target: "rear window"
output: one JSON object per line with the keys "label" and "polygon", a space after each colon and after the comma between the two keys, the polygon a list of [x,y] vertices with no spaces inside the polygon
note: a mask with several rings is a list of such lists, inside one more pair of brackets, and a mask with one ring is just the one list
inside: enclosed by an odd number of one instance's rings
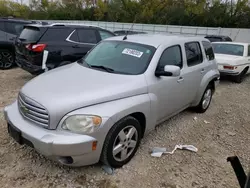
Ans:
{"label": "rear window", "polygon": [[222,39],[218,37],[204,37],[207,39],[211,42],[223,41],[222,40]]}
{"label": "rear window", "polygon": [[21,33],[19,37],[19,39],[22,39],[28,41],[37,41],[40,37],[42,35],[39,28],[35,27],[25,27]]}
{"label": "rear window", "polygon": [[223,54],[239,56],[243,56],[244,52],[244,46],[242,45],[234,44],[218,43],[212,43],[213,49],[214,49],[214,53]]}

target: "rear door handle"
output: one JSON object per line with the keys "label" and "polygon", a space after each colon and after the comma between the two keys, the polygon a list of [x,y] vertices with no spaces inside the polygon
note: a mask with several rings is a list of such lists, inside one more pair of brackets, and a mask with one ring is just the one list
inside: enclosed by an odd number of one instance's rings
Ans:
{"label": "rear door handle", "polygon": [[202,68],[201,73],[204,73],[205,71],[205,69],[203,69]]}
{"label": "rear door handle", "polygon": [[179,83],[182,83],[184,81],[183,77],[178,77],[180,78],[176,81]]}
{"label": "rear door handle", "polygon": [[80,48],[79,45],[74,45],[71,47],[76,48]]}

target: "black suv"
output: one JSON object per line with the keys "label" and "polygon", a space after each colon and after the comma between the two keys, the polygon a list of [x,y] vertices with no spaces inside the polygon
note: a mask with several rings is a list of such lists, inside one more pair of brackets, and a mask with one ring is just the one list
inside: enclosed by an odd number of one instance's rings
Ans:
{"label": "black suv", "polygon": [[106,38],[115,36],[115,34],[107,30],[94,26],[83,25],[63,24],[37,25],[33,25],[25,26],[24,30],[21,33],[15,42],[16,54],[16,62],[18,66],[32,74],[36,75],[48,70],[50,70],[60,66],[74,62],[80,59],[86,55],[88,51],[94,47],[98,42]]}
{"label": "black suv", "polygon": [[229,36],[217,35],[208,35],[204,37],[207,39],[211,42],[216,42],[225,41],[232,42],[232,40]]}
{"label": "black suv", "polygon": [[0,69],[7,69],[11,68],[14,64],[15,58],[15,52],[14,41],[18,34],[19,35],[23,29],[24,26],[28,24],[37,23],[39,22],[33,21],[18,19],[11,18],[7,17],[9,18],[0,18]]}

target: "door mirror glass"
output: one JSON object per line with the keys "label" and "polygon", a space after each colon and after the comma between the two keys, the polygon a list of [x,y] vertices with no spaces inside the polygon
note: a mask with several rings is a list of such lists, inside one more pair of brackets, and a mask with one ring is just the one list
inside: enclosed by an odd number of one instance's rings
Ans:
{"label": "door mirror glass", "polygon": [[156,70],[155,75],[159,77],[160,76],[169,76],[176,77],[180,75],[180,67],[173,65],[166,65],[163,70]]}

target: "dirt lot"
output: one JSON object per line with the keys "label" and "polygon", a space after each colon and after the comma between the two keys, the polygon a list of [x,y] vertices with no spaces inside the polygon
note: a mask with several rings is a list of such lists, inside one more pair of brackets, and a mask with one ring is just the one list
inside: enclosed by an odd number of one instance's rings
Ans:
{"label": "dirt lot", "polygon": [[[250,158],[250,81],[250,77],[245,80],[242,84],[236,84],[226,81],[222,81],[216,92],[209,110],[204,114],[196,114],[190,111],[186,111],[166,122],[149,135],[145,137],[137,154],[128,165],[120,169],[116,170],[114,175],[106,175],[101,169],[100,165],[96,165],[88,167],[74,168],[65,167],[48,160],[31,149],[25,146],[20,146],[13,141],[7,134],[6,127],[6,123],[3,117],[3,107],[14,101],[20,88],[29,80],[33,77],[27,73],[17,68],[16,69],[5,71],[0,71],[0,182],[0,187],[28,187],[32,188],[47,187],[66,187],[70,188],[77,187],[98,187],[102,188],[129,187],[144,187],[185,188],[193,187],[198,188],[222,187],[229,188],[235,188],[239,186],[230,164],[226,162],[226,157],[237,154],[243,163],[245,169],[249,170]],[[199,149],[197,153],[179,150],[172,155],[165,155],[161,158],[152,158],[149,153],[150,149],[155,146],[173,148],[177,144],[193,144]]]}

